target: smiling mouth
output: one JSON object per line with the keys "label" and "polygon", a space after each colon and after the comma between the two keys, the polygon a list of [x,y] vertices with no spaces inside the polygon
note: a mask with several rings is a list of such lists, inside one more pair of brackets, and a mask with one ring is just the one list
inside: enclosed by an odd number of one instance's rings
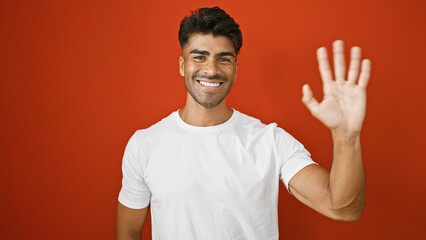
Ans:
{"label": "smiling mouth", "polygon": [[216,88],[220,87],[223,83],[224,82],[208,82],[200,80],[195,80],[203,86],[212,88]]}

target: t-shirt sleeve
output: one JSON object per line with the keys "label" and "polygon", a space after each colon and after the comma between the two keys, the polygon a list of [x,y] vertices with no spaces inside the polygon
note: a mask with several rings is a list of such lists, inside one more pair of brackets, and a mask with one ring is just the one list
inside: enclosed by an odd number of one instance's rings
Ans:
{"label": "t-shirt sleeve", "polygon": [[305,167],[311,164],[316,164],[311,158],[310,153],[305,149],[303,145],[292,136],[280,128],[277,128],[277,146],[279,154],[281,158],[280,174],[280,178],[288,191],[288,185],[293,176],[294,176],[301,170]]}
{"label": "t-shirt sleeve", "polygon": [[130,139],[127,144],[124,154],[122,162],[122,172],[123,176],[122,183],[122,187],[118,199],[120,203],[129,208],[135,209],[139,209],[144,208],[150,203],[151,195],[149,188],[145,182],[143,176],[143,170],[141,167],[141,160],[143,160],[143,155],[140,148],[137,143],[136,138],[136,132]]}

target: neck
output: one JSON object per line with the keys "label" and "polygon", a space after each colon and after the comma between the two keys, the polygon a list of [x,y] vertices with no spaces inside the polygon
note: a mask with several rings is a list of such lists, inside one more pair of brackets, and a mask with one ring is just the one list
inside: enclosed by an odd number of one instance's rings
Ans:
{"label": "neck", "polygon": [[221,124],[227,121],[233,114],[233,110],[229,108],[226,104],[225,99],[217,106],[213,108],[206,108],[202,106],[193,100],[191,96],[188,96],[187,101],[184,107],[179,111],[179,115],[183,121],[190,125],[202,127],[212,126]]}

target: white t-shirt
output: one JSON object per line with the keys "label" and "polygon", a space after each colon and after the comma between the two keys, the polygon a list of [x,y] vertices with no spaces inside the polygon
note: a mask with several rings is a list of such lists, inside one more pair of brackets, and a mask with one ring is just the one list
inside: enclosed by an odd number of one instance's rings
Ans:
{"label": "white t-shirt", "polygon": [[176,111],[149,128],[136,131],[129,141],[125,150],[122,167],[123,175],[122,188],[118,198],[120,203],[132,209],[140,209],[151,205],[152,236],[154,240],[260,240],[278,240],[278,221],[277,210],[279,183],[280,178],[287,188],[290,180],[296,173],[309,164],[315,164],[311,159],[308,151],[304,149],[303,145],[274,123],[267,125],[263,124],[258,120],[234,110],[232,117],[223,124],[209,127],[197,127],[185,123]]}

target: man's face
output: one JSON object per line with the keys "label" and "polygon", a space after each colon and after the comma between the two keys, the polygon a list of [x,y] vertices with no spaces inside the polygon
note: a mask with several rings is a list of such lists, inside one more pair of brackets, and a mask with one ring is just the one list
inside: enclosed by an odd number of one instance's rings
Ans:
{"label": "man's face", "polygon": [[238,64],[236,59],[236,55],[232,41],[228,37],[222,36],[214,36],[210,34],[193,33],[189,38],[187,43],[183,49],[183,53],[179,60],[180,70],[180,74],[184,77],[187,90],[190,95],[197,103],[206,108],[213,108],[220,104],[225,98],[231,89],[235,81]]}

